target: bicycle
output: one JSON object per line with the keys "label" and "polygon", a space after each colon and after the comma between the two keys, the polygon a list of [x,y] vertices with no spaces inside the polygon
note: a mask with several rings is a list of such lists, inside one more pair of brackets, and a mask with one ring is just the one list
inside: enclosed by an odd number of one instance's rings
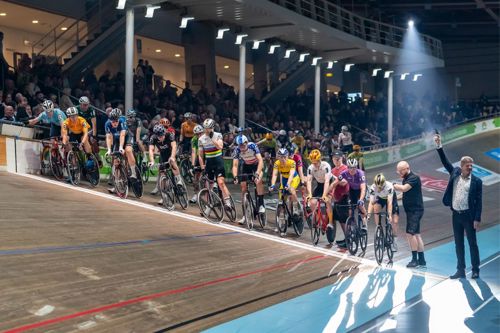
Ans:
{"label": "bicycle", "polygon": [[80,147],[80,143],[76,141],[68,143],[72,145],[71,150],[67,153],[66,160],[67,171],[70,183],[76,186],[76,185],[80,184],[82,170],[85,175],[88,181],[92,187],[96,187],[99,183],[100,179],[99,167],[97,159],[93,153],[88,155],[84,153]]}
{"label": "bicycle", "polygon": [[123,154],[118,151],[112,152],[112,166],[113,164],[112,174],[113,182],[115,186],[115,191],[118,196],[123,199],[127,198],[130,187],[137,198],[141,198],[143,194],[143,186],[142,177],[139,169],[137,165],[135,166],[136,170],[136,174],[137,178],[133,182],[131,179],[131,170],[127,158]]}
{"label": "bicycle", "polygon": [[[351,255],[355,255],[360,247],[363,253],[366,251],[367,243],[367,232],[362,230],[362,218],[357,204],[351,204],[347,205],[339,205],[340,208],[346,206],[350,208],[350,216],[346,219],[345,234],[345,238],[347,247]],[[354,218],[357,217],[357,219]]]}
{"label": "bicycle", "polygon": [[225,208],[221,197],[214,190],[216,183],[213,186],[214,181],[209,179],[207,174],[203,173],[200,179],[200,189],[197,200],[199,208],[201,213],[209,222],[214,223],[219,223],[223,221]]}
{"label": "bicycle", "polygon": [[[327,207],[326,208],[327,203],[323,199],[319,197],[314,197],[310,199],[314,199],[317,201],[315,209],[311,212],[312,218],[311,236],[312,244],[317,245],[319,241],[321,235],[325,235],[329,224],[328,216],[326,211]],[[336,228],[335,224],[333,224],[333,239],[327,239],[328,243],[331,244],[334,242],[335,238]]]}
{"label": "bicycle", "polygon": [[142,179],[143,184],[147,183],[149,179],[150,175],[154,175],[152,171],[149,167],[149,166],[148,162],[144,160],[144,157],[139,148],[138,144],[134,144],[133,148],[134,152],[134,156],[136,161],[136,165],[137,165],[140,171]]}
{"label": "bicycle", "polygon": [[159,163],[159,188],[162,198],[163,205],[167,210],[171,211],[175,208],[174,204],[176,198],[180,205],[183,210],[187,209],[188,205],[188,196],[187,189],[184,183],[181,185],[177,184],[174,176],[169,162]]}
{"label": "bicycle", "polygon": [[[379,222],[376,227],[374,239],[374,249],[376,261],[380,265],[383,259],[385,249],[387,251],[387,255],[390,263],[392,263],[393,256],[393,252],[392,245],[394,241],[394,237],[392,228],[392,224],[389,222],[388,217],[386,212],[382,212],[378,213],[371,213],[375,215],[379,215]],[[382,219],[383,219],[385,223],[382,227]]]}
{"label": "bicycle", "polygon": [[278,197],[279,195],[279,202],[276,209],[276,224],[281,237],[285,237],[288,226],[293,226],[295,232],[297,236],[301,236],[304,228],[303,218],[303,214],[302,209],[298,210],[301,212],[300,215],[295,214],[291,214],[291,210],[287,203],[289,194],[288,190],[283,188],[279,190]]}
{"label": "bicycle", "polygon": [[179,157],[179,164],[180,173],[182,177],[187,183],[192,184],[194,178],[192,173],[191,172],[192,167],[191,160],[191,156],[187,154],[181,154]]}
{"label": "bicycle", "polygon": [[[42,153],[42,160],[45,161],[48,156],[48,163],[52,174],[56,179],[60,181],[64,179],[64,171],[66,167],[65,161],[62,155],[58,139],[54,138],[53,142],[48,143],[50,144],[44,146]],[[42,164],[42,169],[44,168]]]}
{"label": "bicycle", "polygon": [[257,192],[257,188],[255,182],[255,174],[242,174],[238,176],[240,181],[246,181],[247,185],[247,188],[243,195],[242,205],[243,207],[243,212],[245,219],[245,223],[248,230],[252,230],[253,228],[255,219],[258,219],[260,225],[263,230],[267,223],[267,217],[266,213],[259,213],[259,208],[256,203],[256,199],[254,200],[251,194],[250,186],[254,186],[254,194],[255,198],[258,196]]}

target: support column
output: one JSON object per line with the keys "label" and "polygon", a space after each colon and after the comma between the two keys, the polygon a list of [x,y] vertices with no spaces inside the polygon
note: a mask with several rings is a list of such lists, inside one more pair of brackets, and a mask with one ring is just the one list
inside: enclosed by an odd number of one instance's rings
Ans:
{"label": "support column", "polygon": [[321,82],[321,65],[319,64],[315,66],[315,76],[314,97],[314,129],[315,133],[319,133],[320,131],[320,104]]}
{"label": "support column", "polygon": [[253,80],[254,78],[254,94],[259,101],[262,97],[263,90],[268,88],[268,57],[266,47],[265,49],[265,45],[258,50],[252,52],[253,67],[254,75]]}
{"label": "support column", "polygon": [[127,9],[126,16],[126,32],[125,55],[125,108],[124,113],[127,110],[132,108],[133,104],[133,66],[134,44],[134,8],[129,8],[131,9]]}
{"label": "support column", "polygon": [[245,127],[245,83],[246,77],[245,79],[246,59],[246,46],[244,42],[240,45],[239,72],[239,127]]}
{"label": "support column", "polygon": [[388,136],[387,140],[389,145],[392,144],[393,138],[393,78],[391,75],[388,79],[388,131]]}

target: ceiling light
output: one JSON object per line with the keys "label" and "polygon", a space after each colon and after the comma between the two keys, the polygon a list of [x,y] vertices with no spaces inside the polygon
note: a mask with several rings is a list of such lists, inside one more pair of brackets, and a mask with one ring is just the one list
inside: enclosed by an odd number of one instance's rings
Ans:
{"label": "ceiling light", "polygon": [[152,18],[155,10],[161,8],[161,6],[155,6],[147,5],[146,8],[146,12],[145,17],[148,18]]}
{"label": "ceiling light", "polygon": [[385,71],[384,76],[384,78],[389,78],[390,76],[394,71]]}
{"label": "ceiling light", "polygon": [[423,74],[415,74],[413,78],[413,81],[417,81],[419,77],[423,76],[421,75]]}
{"label": "ceiling light", "polygon": [[401,80],[405,80],[406,79],[406,75],[407,76],[411,73],[404,73],[402,74],[401,75],[400,81]]}
{"label": "ceiling light", "polygon": [[285,53],[284,59],[285,58],[290,58],[291,53],[297,51],[294,49],[287,49]]}
{"label": "ceiling light", "polygon": [[332,69],[333,67],[333,63],[334,62],[330,61],[328,63],[327,69]]}
{"label": "ceiling light", "polygon": [[238,45],[242,44],[243,38],[248,37],[248,34],[238,34],[236,37],[236,39],[235,44]]}
{"label": "ceiling light", "polygon": [[332,62],[337,63],[338,63],[338,60],[335,60]]}
{"label": "ceiling light", "polygon": [[156,53],[160,53],[161,51],[161,49],[156,49],[155,51]]}
{"label": "ceiling light", "polygon": [[264,42],[264,40],[257,40],[255,41],[254,41],[252,49],[258,49],[260,44]]}
{"label": "ceiling light", "polygon": [[354,64],[350,63],[349,64],[345,64],[344,72],[345,70],[345,72],[349,72],[352,66],[354,66]]}
{"label": "ceiling light", "polygon": [[276,48],[278,48],[281,46],[278,44],[273,44],[275,45],[271,45],[268,53],[270,54],[274,54]]}
{"label": "ceiling light", "polygon": [[194,20],[194,17],[184,17],[181,19],[181,23],[179,27],[180,28],[186,28],[188,23],[190,20]]}
{"label": "ceiling light", "polygon": [[32,22],[33,24],[37,24],[40,22],[37,20],[33,20]]}
{"label": "ceiling light", "polygon": [[408,27],[410,28],[414,27],[414,22],[411,18],[408,22]]}
{"label": "ceiling light", "polygon": [[373,75],[374,77],[378,75],[376,74],[383,69],[380,68],[375,68],[377,69],[373,69],[372,73],[372,77]]}
{"label": "ceiling light", "polygon": [[301,53],[299,57],[299,62],[303,62],[305,61],[305,57],[311,54],[309,53]]}
{"label": "ceiling light", "polygon": [[323,58],[321,57],[314,57],[311,64],[313,66],[315,66],[319,63],[317,62]]}
{"label": "ceiling light", "polygon": [[225,32],[231,30],[228,28],[221,28],[219,29],[218,30],[218,31],[216,39],[223,39],[223,36]]}
{"label": "ceiling light", "polygon": [[174,56],[178,58],[182,56],[181,55],[177,53],[174,55]]}
{"label": "ceiling light", "polygon": [[3,12],[1,14],[0,12],[0,16],[6,16],[7,14]]}
{"label": "ceiling light", "polygon": [[126,0],[118,0],[118,3],[116,9],[118,9],[123,10],[125,7]]}
{"label": "ceiling light", "polygon": [[229,69],[229,65],[224,65],[224,69]]}
{"label": "ceiling light", "polygon": [[63,31],[65,31],[69,28],[65,27],[61,27],[62,32]]}
{"label": "ceiling light", "polygon": [[333,77],[333,73],[329,72],[324,75],[327,77]]}

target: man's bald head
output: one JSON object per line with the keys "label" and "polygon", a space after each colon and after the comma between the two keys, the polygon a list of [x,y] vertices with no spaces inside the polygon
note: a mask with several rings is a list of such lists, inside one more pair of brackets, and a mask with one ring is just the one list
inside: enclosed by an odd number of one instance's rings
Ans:
{"label": "man's bald head", "polygon": [[402,178],[407,175],[410,171],[410,167],[407,161],[400,161],[397,165],[397,171],[398,173]]}

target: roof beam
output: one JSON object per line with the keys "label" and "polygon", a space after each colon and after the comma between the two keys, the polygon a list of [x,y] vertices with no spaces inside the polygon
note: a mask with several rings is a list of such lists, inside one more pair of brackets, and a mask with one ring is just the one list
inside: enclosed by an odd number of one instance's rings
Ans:
{"label": "roof beam", "polygon": [[500,26],[500,20],[498,16],[489,8],[486,7],[486,5],[483,0],[475,0],[478,7],[478,8],[482,8],[496,21],[498,26]]}

